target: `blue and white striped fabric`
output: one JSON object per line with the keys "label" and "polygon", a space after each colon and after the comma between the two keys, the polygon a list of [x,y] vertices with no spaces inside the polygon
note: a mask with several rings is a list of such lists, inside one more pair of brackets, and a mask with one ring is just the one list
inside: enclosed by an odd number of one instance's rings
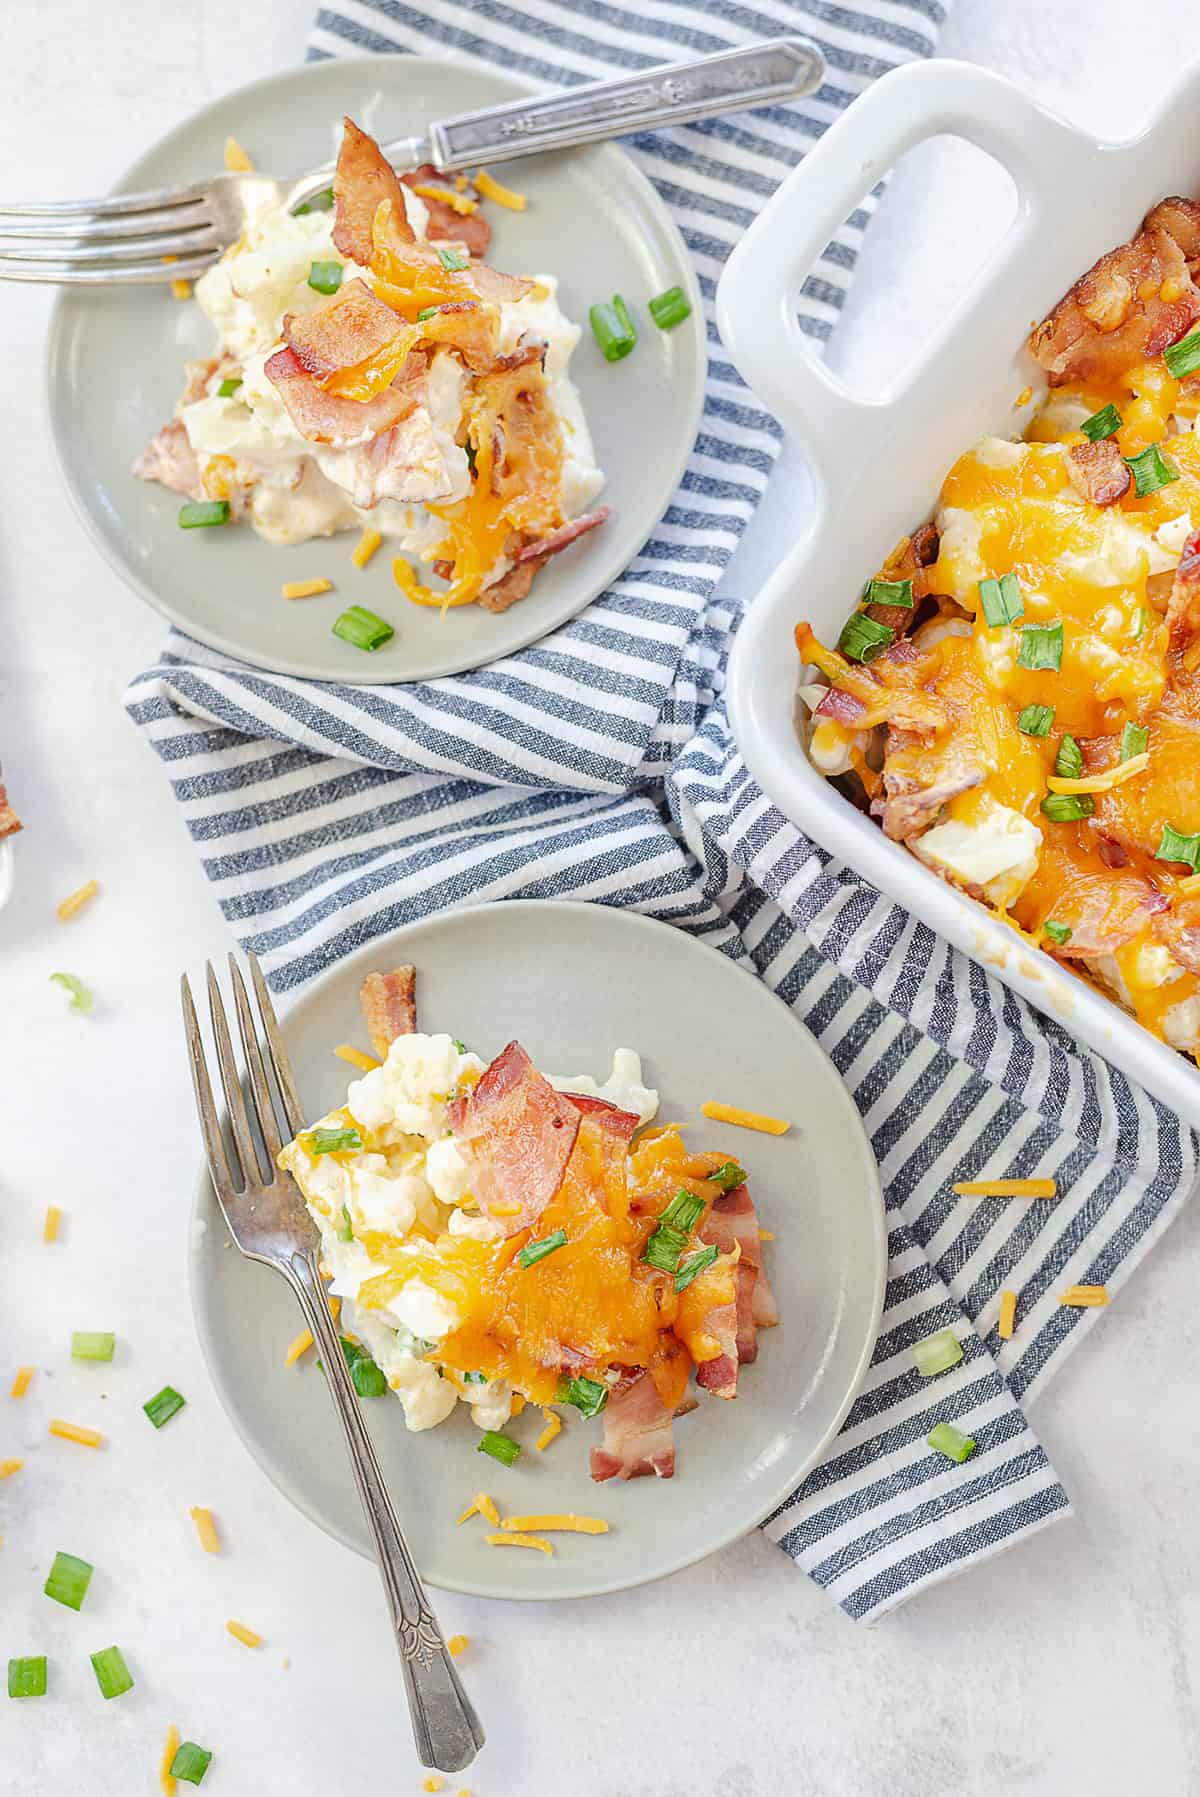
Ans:
{"label": "blue and white striped fabric", "polygon": [[[338,0],[320,12],[311,47],[316,56],[402,49],[494,62],[560,85],[800,28],[822,42],[831,74],[812,100],[632,141],[631,150],[669,204],[695,258],[709,311],[710,367],[702,432],[679,490],[653,540],[611,590],[541,644],[474,673],[413,688],[318,687],[257,672],[174,634],[159,664],[132,683],[127,708],[164,760],[189,828],[235,934],[262,957],[278,990],[290,989],[362,944],[437,909],[500,897],[569,896],[635,907],[695,933],[755,969],[813,1030],[848,1081],[879,1157],[888,1203],[891,1263],[883,1327],[868,1380],[830,1454],[765,1528],[853,1616],[865,1619],[1068,1512],[1068,1499],[1020,1406],[1102,1313],[1062,1309],[1056,1294],[1071,1281],[1105,1281],[1113,1295],[1192,1187],[1198,1144],[1172,1115],[801,837],[755,788],[730,737],[719,691],[737,607],[714,590],[772,468],[780,434],[726,362],[710,318],[715,283],[729,248],[776,182],[866,84],[899,61],[931,52],[944,8],[934,0],[758,0],[640,0],[636,10],[607,0]],[[801,315],[814,338],[827,336],[852,274],[870,203],[847,222],[804,290]],[[1032,1173],[1056,1175],[1062,1196],[1054,1206],[953,1199],[953,1179]],[[964,1361],[932,1386],[914,1373],[910,1344],[944,1326],[961,1338]],[[952,1418],[978,1442],[974,1457],[954,1466],[924,1445],[933,1421]],[[1002,1288],[1020,1291],[1016,1336],[1000,1344],[995,1320]]]}

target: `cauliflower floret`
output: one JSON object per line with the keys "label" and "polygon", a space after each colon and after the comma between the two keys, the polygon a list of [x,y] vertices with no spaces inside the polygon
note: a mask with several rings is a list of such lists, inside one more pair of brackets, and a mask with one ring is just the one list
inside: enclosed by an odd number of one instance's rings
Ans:
{"label": "cauliflower floret", "polygon": [[959,884],[981,888],[988,900],[1004,909],[1012,904],[1036,871],[1042,842],[1042,832],[1019,812],[995,802],[988,803],[977,821],[967,823],[952,818],[933,827],[911,845],[917,855]]}

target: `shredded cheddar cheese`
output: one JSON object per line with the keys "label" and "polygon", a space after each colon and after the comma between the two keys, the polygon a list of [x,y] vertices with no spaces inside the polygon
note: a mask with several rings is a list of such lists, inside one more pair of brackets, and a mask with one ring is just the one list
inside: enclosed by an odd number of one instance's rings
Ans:
{"label": "shredded cheddar cheese", "polygon": [[251,173],[255,171],[254,164],[245,150],[233,136],[227,136],[224,146],[224,167],[229,172]]}
{"label": "shredded cheddar cheese", "polygon": [[413,190],[420,198],[441,202],[450,206],[459,216],[467,216],[478,211],[478,203],[463,191],[425,183],[413,185]]}
{"label": "shredded cheddar cheese", "polygon": [[498,1533],[486,1535],[485,1539],[489,1545],[500,1546],[510,1546],[533,1549],[552,1557],[555,1551],[552,1543],[537,1536],[520,1533]]}
{"label": "shredded cheddar cheese", "polygon": [[54,1205],[48,1205],[45,1213],[43,1227],[43,1243],[52,1243],[57,1240],[62,1213],[59,1207]]}
{"label": "shredded cheddar cheese", "polygon": [[1200,894],[1200,872],[1184,878],[1180,883],[1179,890],[1182,895],[1189,896]]}
{"label": "shredded cheddar cheese", "polygon": [[439,1792],[443,1789],[444,1781],[437,1774],[432,1774],[424,1779],[422,1789],[428,1793],[435,1793]]}
{"label": "shredded cheddar cheese", "polygon": [[785,1135],[791,1127],[787,1121],[719,1102],[711,1101],[701,1105],[702,1114],[713,1120],[777,1136]]}
{"label": "shredded cheddar cheese", "polygon": [[1026,386],[1017,397],[1014,403],[1014,409],[1019,409],[1029,403],[1032,397],[1032,387]]}
{"label": "shredded cheddar cheese", "polygon": [[172,1724],[168,1729],[160,1756],[159,1767],[159,1778],[160,1788],[165,1797],[172,1797],[176,1790],[177,1782],[170,1772],[180,1745],[181,1739],[178,1727]]}
{"label": "shredded cheddar cheese", "polygon": [[354,1066],[364,1072],[375,1070],[381,1065],[380,1061],[348,1044],[340,1044],[334,1050],[336,1056],[349,1064]]}
{"label": "shredded cheddar cheese", "polygon": [[290,1343],[287,1350],[284,1363],[285,1367],[289,1367],[296,1363],[314,1344],[314,1339],[310,1330],[305,1328]]}
{"label": "shredded cheddar cheese", "polygon": [[1200,637],[1184,652],[1181,659],[1188,672],[1194,672],[1200,664]]}
{"label": "shredded cheddar cheese", "polygon": [[495,203],[514,211],[524,211],[528,203],[526,195],[508,188],[491,176],[485,168],[475,172],[473,179],[477,191]]}
{"label": "shredded cheddar cheese", "polygon": [[775,1238],[774,1232],[769,1230],[760,1228],[758,1232],[759,1240],[764,1242],[773,1241]]}
{"label": "shredded cheddar cheese", "polygon": [[609,1526],[606,1520],[572,1513],[549,1513],[518,1516],[508,1516],[501,1519],[500,1529],[510,1532],[569,1532],[591,1534],[608,1533]]}
{"label": "shredded cheddar cheese", "polygon": [[1060,1305],[1071,1307],[1100,1307],[1108,1304],[1109,1300],[1106,1286],[1102,1284],[1077,1284],[1070,1287],[1060,1295]]}
{"label": "shredded cheddar cheese", "polygon": [[458,1658],[469,1645],[469,1637],[461,1634],[456,1634],[448,1639],[446,1644],[447,1650],[453,1658]]}
{"label": "shredded cheddar cheese", "polygon": [[535,1444],[537,1451],[543,1452],[559,1434],[562,1429],[562,1421],[558,1413],[543,1406],[542,1413],[546,1420],[546,1426],[538,1437]]}
{"label": "shredded cheddar cheese", "polygon": [[1109,791],[1145,771],[1150,765],[1149,753],[1142,753],[1099,773],[1074,779],[1051,775],[1046,779],[1049,791],[1063,794],[1097,793]]}
{"label": "shredded cheddar cheese", "polygon": [[500,1521],[499,1512],[494,1500],[486,1492],[481,1492],[476,1495],[475,1501],[479,1511],[493,1527],[497,1527]]}
{"label": "shredded cheddar cheese", "polygon": [[18,1458],[0,1459],[0,1479],[8,1478],[23,1468],[24,1462]]}
{"label": "shredded cheddar cheese", "polygon": [[15,1399],[23,1398],[35,1373],[35,1367],[31,1365],[23,1365],[18,1367],[10,1393],[11,1397]]}
{"label": "shredded cheddar cheese", "polygon": [[243,1623],[232,1619],[226,1621],[226,1630],[235,1639],[249,1648],[255,1649],[263,1646],[263,1637]]}
{"label": "shredded cheddar cheese", "polygon": [[479,1513],[479,1506],[476,1500],[457,1518],[457,1527],[461,1525]]}
{"label": "shredded cheddar cheese", "polygon": [[998,1334],[1001,1340],[1010,1340],[1014,1334],[1017,1297],[1016,1291],[1006,1289],[1001,1294],[998,1322]]}
{"label": "shredded cheddar cheese", "polygon": [[352,553],[351,558],[354,565],[360,569],[364,569],[382,544],[382,535],[377,529],[367,528],[363,531],[358,543]]}
{"label": "shredded cheddar cheese", "polygon": [[192,293],[192,286],[190,280],[183,278],[177,278],[170,283],[171,291],[174,298],[181,301],[189,299]]}
{"label": "shredded cheddar cheese", "polygon": [[521,1393],[515,1393],[511,1402],[511,1416],[514,1418],[520,1415],[525,1407],[526,1401],[524,1397]]}
{"label": "shredded cheddar cheese", "polygon": [[993,1197],[1016,1197],[1050,1199],[1057,1196],[1057,1183],[1051,1178],[1002,1179],[963,1181],[954,1183],[951,1190],[958,1195]]}
{"label": "shredded cheddar cheese", "polygon": [[195,1524],[202,1549],[208,1554],[217,1554],[220,1550],[220,1543],[214,1517],[207,1508],[197,1506],[190,1508],[190,1514]]}
{"label": "shredded cheddar cheese", "polygon": [[494,1203],[491,1207],[491,1215],[496,1216],[513,1216],[519,1214],[524,1207],[519,1201],[502,1200]]}
{"label": "shredded cheddar cheese", "polygon": [[104,1438],[100,1431],[85,1426],[75,1425],[60,1419],[55,1419],[50,1422],[48,1431],[51,1435],[92,1448],[100,1448]]}
{"label": "shredded cheddar cheese", "polygon": [[282,598],[289,600],[295,600],[313,596],[333,590],[333,582],[324,578],[316,578],[310,580],[285,583],[281,588]]}
{"label": "shredded cheddar cheese", "polygon": [[99,891],[98,881],[91,879],[64,899],[57,907],[57,914],[60,920],[67,921],[88,903]]}

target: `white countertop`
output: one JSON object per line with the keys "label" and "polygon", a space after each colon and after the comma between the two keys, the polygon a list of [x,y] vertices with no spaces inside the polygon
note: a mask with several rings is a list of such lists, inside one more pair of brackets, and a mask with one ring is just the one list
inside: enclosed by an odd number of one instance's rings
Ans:
{"label": "white countertop", "polygon": [[[0,294],[8,428],[0,445],[0,753],[27,830],[17,842],[18,892],[0,921],[0,1082],[6,1113],[0,1169],[0,1394],[19,1360],[45,1367],[21,1406],[0,1395],[0,1456],[23,1454],[26,1469],[0,1486],[0,1658],[46,1650],[52,1661],[49,1700],[0,1704],[0,1792],[5,1797],[148,1794],[167,1723],[214,1750],[210,1797],[288,1797],[370,1790],[415,1797],[422,1790],[375,1572],[313,1529],[268,1485],[224,1419],[201,1362],[185,1291],[185,1221],[197,1145],[177,1020],[176,978],[230,942],[157,763],[119,707],[126,678],[154,657],[164,628],[101,564],[67,506],[42,414],[42,343],[48,295],[9,287]],[[924,1596],[871,1630],[851,1624],[759,1534],[663,1584],[593,1603],[542,1608],[442,1598],[442,1623],[473,1640],[461,1666],[489,1728],[489,1747],[459,1786],[486,1797],[931,1797],[1195,1791],[1200,1750],[1200,1532],[1195,1524],[1198,1209],[1192,1206],[1032,1416],[1077,1506],[1077,1517]],[[129,0],[98,15],[84,0],[7,7],[0,73],[0,187],[17,196],[93,192],[197,103],[299,57],[311,0]],[[1121,135],[1199,41],[1186,0],[1161,0],[1151,34],[1121,0],[1093,0],[1082,38],[1077,7],[963,1],[944,48],[998,67],[1065,111]],[[869,381],[949,275],[996,230],[1003,191],[976,158],[932,149],[903,172],[871,238],[841,355]],[[795,461],[784,461],[736,571],[748,592],[785,542]],[[84,1554],[98,1569],[79,1617],[39,1595],[57,1548]],[[137,1689],[104,1705],[85,1656],[115,1641],[126,1649]],[[115,1328],[121,1343],[111,1373],[68,1362],[72,1328]],[[100,1455],[45,1437],[50,1415],[99,1424],[111,1439]],[[71,1016],[48,970],[79,971],[102,997],[90,1021]],[[187,1394],[188,1410],[155,1435],[138,1406],[166,1381]],[[200,1554],[187,1508],[199,1502],[217,1513],[228,1549],[220,1559]],[[68,927],[55,920],[55,901],[93,875],[104,895]],[[251,1654],[223,1633],[230,1615],[262,1631],[268,1646]],[[40,1243],[46,1202],[66,1212],[61,1243]]]}

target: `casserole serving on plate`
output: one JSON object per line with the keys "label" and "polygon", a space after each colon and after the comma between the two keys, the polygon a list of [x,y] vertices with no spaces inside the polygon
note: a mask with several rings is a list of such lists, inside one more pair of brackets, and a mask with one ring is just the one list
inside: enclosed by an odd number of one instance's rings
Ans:
{"label": "casserole serving on plate", "polygon": [[[1192,955],[1200,793],[1189,696],[1200,657],[1190,652],[1189,570],[1199,545],[1200,489],[1192,478],[1194,361],[1188,354],[1200,307],[1189,264],[1200,245],[1188,201],[1159,202],[1200,186],[1200,160],[1186,138],[1193,77],[1133,143],[1106,147],[1047,115],[1000,79],[963,65],[908,69],[873,90],[793,175],[732,258],[718,304],[722,329],[740,368],[804,443],[814,467],[817,501],[812,526],[751,611],[734,654],[729,690],[733,728],[752,772],[793,821],[1179,1110],[1200,1117],[1200,1076],[1183,1053],[1200,1046],[1200,982]],[[1016,219],[978,284],[886,392],[869,402],[854,396],[805,355],[791,300],[813,257],[866,188],[919,139],[947,132],[970,139],[1007,166],[1019,193]]]}

